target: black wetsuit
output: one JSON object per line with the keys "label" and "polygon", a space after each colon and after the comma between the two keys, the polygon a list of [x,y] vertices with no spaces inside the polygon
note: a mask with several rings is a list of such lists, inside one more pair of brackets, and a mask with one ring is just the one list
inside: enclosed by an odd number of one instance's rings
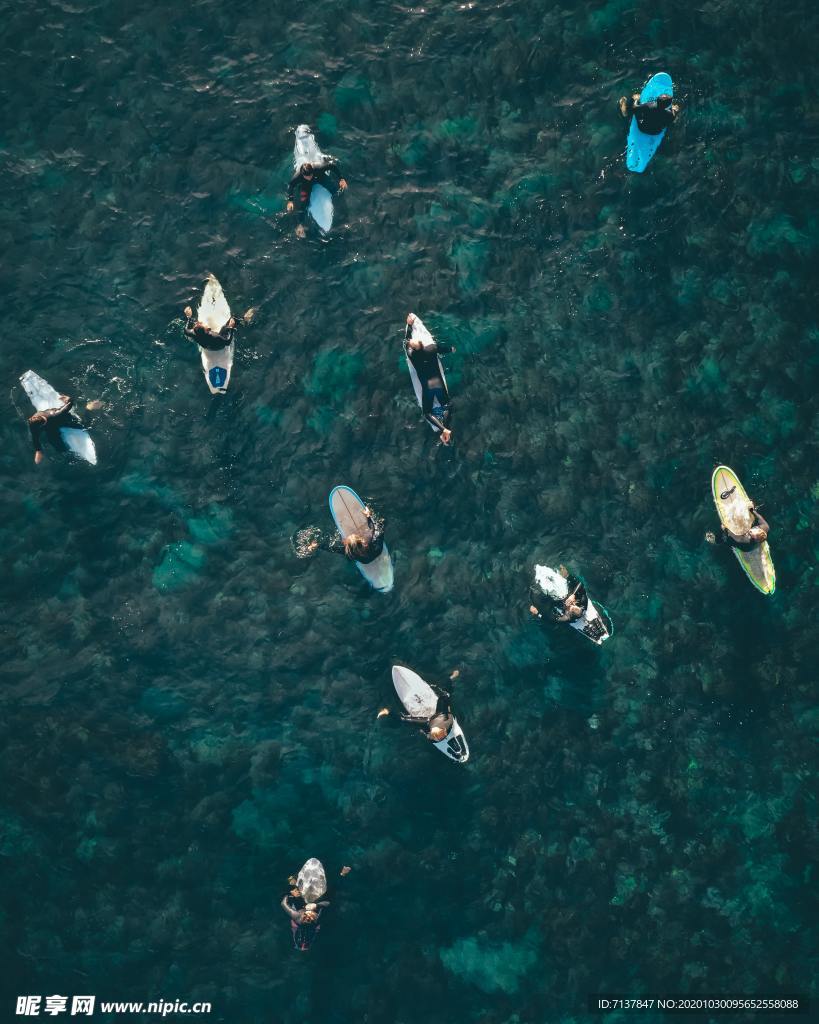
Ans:
{"label": "black wetsuit", "polygon": [[672,124],[675,118],[674,113],[671,109],[671,103],[664,107],[660,106],[657,100],[652,100],[644,104],[637,102],[633,104],[632,110],[637,120],[638,127],[644,134],[657,135]]}
{"label": "black wetsuit", "polygon": [[370,537],[363,536],[365,541],[369,540],[369,549],[363,557],[357,557],[348,553],[344,546],[344,540],[338,533],[329,540],[320,541],[319,547],[330,552],[344,554],[352,561],[367,565],[378,558],[383,551],[384,541],[383,537],[385,522],[376,523],[370,515],[367,519]]}
{"label": "black wetsuit", "polygon": [[[451,402],[445,382],[442,376],[438,360],[439,355],[451,353],[454,347],[435,343],[426,345],[418,350],[411,348],[408,343],[412,337],[412,325],[408,324],[405,336],[406,342],[405,349],[421,384],[422,394],[422,411],[426,420],[438,431],[448,428],[451,417]],[[434,413],[436,402],[441,412],[440,417]]]}
{"label": "black wetsuit", "polygon": [[[184,331],[187,337],[194,341],[202,348],[212,351],[219,351],[230,345],[235,339],[236,327],[230,328],[225,324],[218,333],[206,328],[195,329],[196,320],[189,318],[186,323]],[[234,318],[237,325],[242,321],[238,318]]]}
{"label": "black wetsuit", "polygon": [[313,178],[308,180],[304,177],[301,167],[290,180],[287,193],[288,201],[292,201],[295,206],[299,222],[303,222],[306,217],[313,185],[320,184],[324,187],[333,195],[337,194],[339,190],[339,183],[343,176],[338,163],[335,159],[327,157],[322,163],[313,165]]}
{"label": "black wetsuit", "polygon": [[[327,900],[316,904],[316,920],[309,923],[300,923],[291,917],[291,929],[295,948],[301,951],[305,951],[309,949],[320,929],[319,921],[324,908],[330,904]],[[304,910],[306,903],[302,897],[287,896],[286,903],[294,910]]]}
{"label": "black wetsuit", "polygon": [[[44,432],[53,446],[60,451],[65,451],[66,447],[60,436],[59,431],[61,427],[75,427],[79,425],[77,419],[71,412],[74,400],[69,399],[61,406],[35,413],[28,421],[35,454],[42,451],[42,436]],[[45,416],[45,423],[40,419]]]}
{"label": "black wetsuit", "polygon": [[[738,539],[728,531],[723,524],[720,534],[717,538],[718,542],[727,544],[744,552],[749,552],[760,546],[760,541]],[[767,522],[758,511],[753,510],[754,520],[749,530],[757,526],[762,527],[767,534],[770,528]],[[746,538],[749,531],[746,531]]]}
{"label": "black wetsuit", "polygon": [[[534,584],[530,591],[530,603],[537,609],[539,617],[543,617],[547,612],[551,613],[547,617],[553,620],[565,614],[566,609],[563,601],[554,599],[545,594],[538,585]],[[583,584],[577,576],[570,574],[567,580],[569,595],[574,594],[578,606],[585,612],[588,605],[588,597]]]}

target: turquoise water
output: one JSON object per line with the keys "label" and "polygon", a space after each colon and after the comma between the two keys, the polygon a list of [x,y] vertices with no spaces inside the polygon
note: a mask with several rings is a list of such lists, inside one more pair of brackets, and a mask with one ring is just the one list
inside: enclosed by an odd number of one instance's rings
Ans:
{"label": "turquoise water", "polygon": [[[101,999],[211,1000],[216,1021],[534,1024],[585,1020],[588,994],[809,992],[816,974],[811,843],[815,841],[817,392],[819,329],[814,301],[819,237],[814,4],[774,11],[757,3],[455,4],[197,2],[184,8],[76,0],[33,7],[3,3],[0,238],[4,249],[6,412],[2,422],[3,669],[0,821],[3,1020],[21,993],[95,993]],[[327,496],[333,484],[349,483],[385,517],[397,584],[390,596],[371,593],[353,567],[331,555],[297,559],[291,539],[304,526],[331,527]],[[729,552],[702,543],[716,519],[708,482],[716,462],[732,465],[771,523],[777,594],[758,595]],[[297,242],[282,209],[295,125],[309,121],[350,181],[330,240]],[[29,367],[100,412],[88,415],[100,460],[96,469],[51,455],[35,470],[24,423],[30,407],[15,380]],[[229,395],[212,400],[179,316],[213,271],[237,312],[257,305],[257,321],[241,335]],[[450,688],[473,753],[467,766],[452,766],[397,720],[389,667],[398,660]],[[599,651],[569,630],[539,628],[526,611],[535,561],[577,569],[614,619],[617,635]],[[457,353],[446,358],[457,444],[444,449],[420,417],[401,354],[403,320],[411,308]],[[644,176],[626,175],[617,98],[665,68],[687,107]],[[292,872],[313,855],[327,865],[334,901],[311,953],[295,953],[279,902]]]}

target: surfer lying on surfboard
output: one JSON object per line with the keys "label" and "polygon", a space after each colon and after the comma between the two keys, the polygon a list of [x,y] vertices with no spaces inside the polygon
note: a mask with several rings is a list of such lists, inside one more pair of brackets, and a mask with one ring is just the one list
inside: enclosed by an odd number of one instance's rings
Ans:
{"label": "surfer lying on surfboard", "polygon": [[748,507],[749,512],[753,515],[753,522],[749,529],[743,534],[735,534],[723,524],[718,538],[713,531],[708,531],[705,535],[705,539],[710,543],[725,543],[744,552],[752,551],[767,540],[770,529],[769,525],[752,502]]}
{"label": "surfer lying on surfboard", "polygon": [[[289,883],[293,888],[282,898],[281,906],[290,918],[295,948],[304,951],[308,950],[320,928],[318,922],[323,910],[330,906],[330,900],[314,899],[316,892],[314,888],[308,887],[306,892],[302,891],[296,877],[290,876]],[[326,884],[323,868],[319,862],[312,860],[302,870],[300,877],[310,864],[318,864],[324,888]],[[352,870],[349,866],[344,866],[339,873],[342,878]],[[326,890],[319,895],[326,895]]]}
{"label": "surfer lying on surfboard", "polygon": [[66,446],[62,440],[59,431],[61,427],[70,427],[78,425],[71,414],[73,403],[72,398],[66,395],[60,395],[61,406],[36,412],[27,420],[34,448],[34,462],[39,465],[42,461],[44,456],[41,439],[44,432],[55,449],[62,452],[66,451]]}
{"label": "surfer lying on surfboard", "polygon": [[546,594],[539,583],[534,584],[530,591],[530,614],[542,619],[545,611],[550,611],[554,622],[570,622],[580,619],[588,607],[588,598],[584,585],[578,577],[571,575],[562,564],[559,568],[560,575],[566,579],[569,590],[568,594],[562,601],[558,601]]}
{"label": "surfer lying on surfboard", "polygon": [[[451,709],[449,693],[432,684],[428,684],[438,698],[435,710],[432,715],[418,717],[405,712],[400,715],[402,721],[418,724],[427,739],[435,743],[441,742],[449,734],[454,722],[454,716]],[[378,718],[384,717],[389,714],[389,710],[385,708],[378,712]]]}
{"label": "surfer lying on surfboard", "polygon": [[640,103],[640,94],[636,93],[629,97],[621,97],[619,101],[619,109],[625,119],[633,114],[636,118],[639,129],[644,133],[650,135],[655,135],[659,134],[673,123],[679,111],[679,105],[673,102],[673,97],[667,94],[663,94],[645,103]]}
{"label": "surfer lying on surfboard", "polygon": [[[422,411],[425,418],[433,427],[440,431],[441,442],[448,444],[451,438],[451,403],[447,387],[441,376],[441,371],[437,356],[456,352],[455,347],[413,339],[413,328],[416,318],[415,313],[408,313],[406,327],[407,355],[411,362],[421,384],[422,394]],[[433,411],[436,407],[442,411],[439,416]]]}
{"label": "surfer lying on surfboard", "polygon": [[[287,197],[287,212],[297,211],[297,220],[296,235],[302,239],[305,235],[305,225],[313,184],[321,184],[332,196],[347,189],[347,183],[341,174],[338,162],[335,158],[325,157],[321,163],[315,165],[309,162],[303,163],[289,183]],[[332,171],[332,176],[328,175],[328,171]]]}
{"label": "surfer lying on surfboard", "polygon": [[[311,554],[320,549],[344,555],[351,561],[366,565],[376,560],[383,551],[385,522],[383,518],[375,519],[367,506],[363,511],[367,518],[368,531],[364,533],[352,533],[343,538],[338,532],[328,539],[312,539],[304,550],[304,556]],[[297,541],[297,552],[300,546]]]}
{"label": "surfer lying on surfboard", "polygon": [[194,321],[192,308],[188,305],[184,310],[186,321],[184,332],[187,337],[195,342],[202,348],[212,351],[220,351],[227,347],[235,340],[237,326],[244,326],[250,323],[255,313],[255,309],[251,308],[240,318],[231,317],[221,328],[218,332],[212,330],[200,321]]}

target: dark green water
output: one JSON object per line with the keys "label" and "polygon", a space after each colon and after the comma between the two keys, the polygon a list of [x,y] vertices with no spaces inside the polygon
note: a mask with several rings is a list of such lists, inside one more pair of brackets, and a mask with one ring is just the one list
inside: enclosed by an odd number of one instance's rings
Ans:
{"label": "dark green water", "polygon": [[[810,992],[816,973],[815,843],[817,402],[817,8],[812,4],[634,2],[452,4],[199,2],[184,6],[79,1],[33,5],[3,4],[0,237],[6,316],[2,437],[3,662],[0,821],[3,1020],[13,1020],[16,995],[95,993],[99,999],[209,999],[214,1022],[537,1024],[586,1020],[587,994]],[[342,558],[296,559],[290,539],[300,526],[330,524],[326,494],[348,482],[385,514],[397,585],[378,596]],[[329,242],[296,242],[282,209],[295,125],[306,120],[342,162],[350,187]],[[701,542],[716,522],[708,481],[717,461],[733,465],[771,523],[777,594],[758,595],[729,553]],[[79,401],[105,400],[93,423],[97,468],[53,456],[33,468],[17,376],[31,367]],[[257,304],[257,322],[241,336],[229,396],[212,400],[177,316],[212,270],[237,311]],[[397,660],[442,683],[457,668],[452,698],[473,750],[469,765],[455,767],[377,708],[396,705],[389,668]],[[569,630],[540,629],[525,610],[534,561],[573,566],[613,615],[617,635],[600,651]],[[412,308],[458,353],[446,359],[458,445],[445,450],[420,418],[400,352],[402,321]],[[672,74],[687,109],[644,176],[626,175],[617,98],[662,68]],[[339,884],[314,950],[296,954],[279,904],[289,874],[311,855],[355,870]]]}

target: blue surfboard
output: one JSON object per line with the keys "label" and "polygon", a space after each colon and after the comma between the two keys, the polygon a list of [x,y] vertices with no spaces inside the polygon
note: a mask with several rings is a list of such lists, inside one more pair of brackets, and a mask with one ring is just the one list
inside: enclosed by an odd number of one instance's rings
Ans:
{"label": "blue surfboard", "polygon": [[[653,135],[646,134],[639,129],[636,116],[632,116],[627,142],[626,157],[626,166],[632,172],[643,173],[659,147],[666,133],[664,128],[659,134]],[[654,99],[663,94],[673,95],[673,85],[671,77],[664,71],[651,77],[644,87],[640,95],[640,102],[647,102]]]}
{"label": "blue surfboard", "polygon": [[[369,529],[367,517],[364,511],[365,504],[353,489],[345,485],[337,485],[331,492],[329,498],[330,510],[337,528],[343,539],[353,533],[365,534]],[[384,544],[381,554],[369,564],[355,563],[363,576],[374,589],[381,592],[389,592],[393,586],[393,568],[387,545]]]}

